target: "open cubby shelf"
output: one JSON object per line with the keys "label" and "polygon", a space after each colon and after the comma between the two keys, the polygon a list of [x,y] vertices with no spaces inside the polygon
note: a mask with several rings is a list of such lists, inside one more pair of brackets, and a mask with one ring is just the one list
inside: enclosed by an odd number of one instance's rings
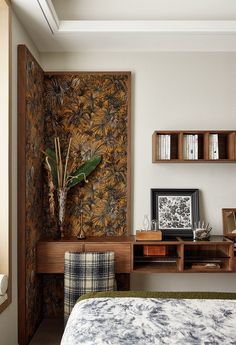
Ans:
{"label": "open cubby shelf", "polygon": [[[205,162],[216,163],[236,162],[236,130],[212,130],[202,131],[196,130],[174,131],[154,131],[152,138],[152,163],[159,163],[201,163]],[[193,150],[190,150],[193,154],[188,155],[190,144]],[[188,143],[186,137],[191,137],[191,138],[192,142]],[[212,141],[214,136],[216,137],[215,142]],[[168,140],[164,138],[162,137],[169,137]],[[195,154],[191,151],[195,150]],[[213,155],[214,150],[214,157]]]}
{"label": "open cubby shelf", "polygon": [[[136,241],[133,245],[133,271],[138,272],[164,272],[162,273],[175,272],[189,273],[194,272],[232,272],[233,270],[234,252],[233,243],[232,241],[221,236],[211,236],[210,241],[198,241],[196,242],[183,239],[178,237],[175,241],[166,241],[154,242]],[[158,247],[163,251],[163,247],[167,248],[162,255],[153,255],[154,251],[159,252]],[[150,251],[146,249],[150,246]],[[152,255],[147,255],[151,253]]]}
{"label": "open cubby shelf", "polygon": [[140,265],[134,265],[134,272],[138,272],[143,273],[141,272],[158,273],[178,273],[179,271],[178,267],[177,267],[176,263],[169,263],[171,262],[165,263],[163,262],[158,264],[150,263]]}

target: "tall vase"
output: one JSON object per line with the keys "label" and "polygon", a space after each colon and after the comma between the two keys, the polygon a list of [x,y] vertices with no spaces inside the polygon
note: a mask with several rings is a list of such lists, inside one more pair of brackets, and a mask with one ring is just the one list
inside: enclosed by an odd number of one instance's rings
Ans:
{"label": "tall vase", "polygon": [[67,188],[60,188],[57,190],[58,202],[58,223],[60,232],[60,236],[62,239],[65,235],[64,229],[65,215],[66,209],[67,191],[68,191]]}

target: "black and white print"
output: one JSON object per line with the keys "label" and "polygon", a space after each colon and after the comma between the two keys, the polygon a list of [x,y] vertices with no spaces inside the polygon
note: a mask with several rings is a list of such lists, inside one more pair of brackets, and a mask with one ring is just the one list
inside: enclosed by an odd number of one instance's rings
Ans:
{"label": "black and white print", "polygon": [[140,298],[96,298],[84,300],[76,304],[68,321],[61,343],[61,345],[168,345],[223,345],[236,345],[236,300],[176,299]]}
{"label": "black and white print", "polygon": [[159,224],[159,228],[162,229],[187,230],[192,230],[192,223],[191,200],[191,196],[175,196],[170,195],[168,196],[158,196],[158,204]]}

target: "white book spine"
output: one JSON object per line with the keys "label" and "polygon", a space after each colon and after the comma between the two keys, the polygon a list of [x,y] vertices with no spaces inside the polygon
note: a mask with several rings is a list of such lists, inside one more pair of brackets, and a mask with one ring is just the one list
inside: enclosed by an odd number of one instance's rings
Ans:
{"label": "white book spine", "polygon": [[193,144],[194,146],[193,139],[193,135],[189,135],[190,144],[189,145],[189,159],[192,160],[194,159],[194,151]]}
{"label": "white book spine", "polygon": [[169,160],[170,160],[171,157],[170,152],[170,148],[171,150],[170,143],[171,137],[172,136],[168,135],[166,137],[166,143],[167,141],[166,148],[166,159]]}
{"label": "white book spine", "polygon": [[186,137],[187,146],[186,144],[186,159],[189,159],[190,157],[190,138],[188,134]]}
{"label": "white book spine", "polygon": [[187,136],[187,158],[189,161],[190,157],[190,138],[188,134]]}
{"label": "white book spine", "polygon": [[161,159],[165,159],[165,137],[163,134],[161,137]]}
{"label": "white book spine", "polygon": [[162,139],[160,134],[159,136],[159,141],[158,154],[160,161],[161,159],[161,149]]}
{"label": "white book spine", "polygon": [[198,135],[194,135],[194,159],[197,160],[198,158]]}
{"label": "white book spine", "polygon": [[163,158],[165,161],[166,157],[166,135],[163,135]]}
{"label": "white book spine", "polygon": [[158,153],[157,153],[159,161],[161,158],[161,135],[159,135],[158,138]]}
{"label": "white book spine", "polygon": [[192,141],[192,136],[191,135],[187,136],[189,137],[189,144],[188,155],[188,159],[191,160],[192,159],[191,154],[191,148],[192,144],[191,139]]}
{"label": "white book spine", "polygon": [[210,134],[209,137],[209,159],[215,160],[219,159],[219,151],[218,138],[218,134]]}
{"label": "white book spine", "polygon": [[169,159],[171,159],[171,135],[169,135],[168,143],[169,149]]}
{"label": "white book spine", "polygon": [[219,147],[218,142],[218,134],[213,134],[213,159],[217,160],[218,158],[219,160],[219,149],[218,145]]}
{"label": "white book spine", "polygon": [[186,159],[187,159],[187,138],[185,134],[183,137],[183,158]]}
{"label": "white book spine", "polygon": [[213,159],[213,136],[211,133],[209,136],[209,159]]}

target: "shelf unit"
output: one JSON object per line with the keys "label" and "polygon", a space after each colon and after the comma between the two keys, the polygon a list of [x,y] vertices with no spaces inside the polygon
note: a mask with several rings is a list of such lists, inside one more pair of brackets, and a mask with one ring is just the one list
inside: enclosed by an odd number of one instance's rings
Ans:
{"label": "shelf unit", "polygon": [[[221,236],[213,236],[207,241],[190,241],[177,237],[175,241],[165,241],[157,242],[141,241],[133,243],[133,272],[139,272],[168,273],[170,272],[181,273],[212,272],[232,272],[234,264],[234,253],[233,242],[230,240]],[[159,247],[157,246],[167,246],[166,255],[144,255],[144,246],[148,246]],[[215,266],[210,266],[215,263]]]}
{"label": "shelf unit", "polygon": [[[194,130],[174,131],[154,131],[152,138],[152,163],[175,163],[179,162],[184,163],[194,163],[209,162],[213,163],[222,162],[224,163],[229,162],[236,162],[236,130],[210,130],[204,131]],[[184,159],[184,139],[186,135],[198,135],[198,150],[196,159]],[[170,152],[170,159],[160,159],[159,146],[159,141],[160,135],[170,135],[170,144],[169,148]],[[210,159],[210,141],[209,139],[212,134],[218,134],[218,149],[219,159]]]}
{"label": "shelf unit", "polygon": [[[115,270],[117,274],[128,275],[132,272],[143,273],[181,273],[206,272],[210,273],[219,272],[236,272],[236,261],[234,255],[233,241],[222,236],[211,236],[209,241],[196,241],[188,240],[178,237],[174,240],[164,241],[137,241],[134,236],[115,237],[89,237],[85,240],[79,241],[75,238],[65,238],[58,240],[50,240],[39,241],[37,245],[37,260],[36,273],[64,273],[64,255],[66,251],[90,252],[93,251],[102,252],[111,250],[115,252]],[[195,268],[191,266],[197,263],[216,263],[221,266],[218,268],[209,268],[205,267]],[[164,255],[153,255],[155,252]],[[147,246],[152,247],[148,251]]]}

